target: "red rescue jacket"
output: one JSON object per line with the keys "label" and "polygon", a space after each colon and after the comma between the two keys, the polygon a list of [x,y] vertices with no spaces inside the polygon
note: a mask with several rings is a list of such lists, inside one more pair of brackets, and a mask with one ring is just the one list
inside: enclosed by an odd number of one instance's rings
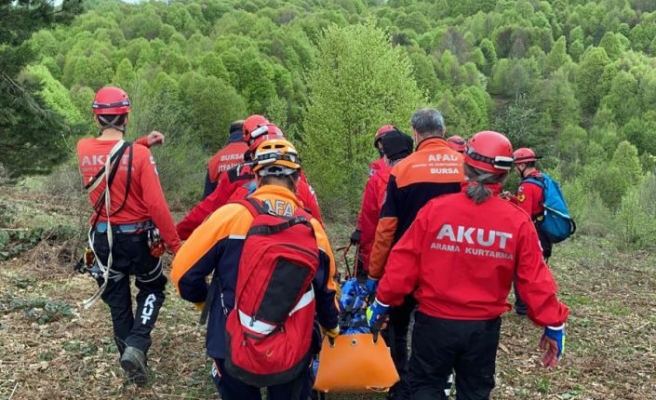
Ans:
{"label": "red rescue jacket", "polygon": [[[244,186],[250,183],[254,178],[250,164],[240,164],[239,166],[232,168],[221,175],[220,179],[214,192],[199,203],[191,210],[187,214],[176,226],[178,234],[182,240],[186,240],[197,227],[210,215],[220,207],[226,204],[231,200],[244,198],[249,192]],[[296,195],[299,200],[312,216],[321,222],[321,216],[320,211],[316,197],[303,172],[301,172]]]}
{"label": "red rescue jacket", "polygon": [[528,175],[520,184],[516,198],[516,203],[530,215],[534,219],[543,214],[544,210],[543,204],[544,200],[543,189],[535,183],[526,181],[528,177],[537,178],[541,177],[541,173],[539,171],[535,170]]}
{"label": "red rescue jacket", "polygon": [[[124,207],[116,213],[111,215],[111,223],[119,225],[146,221],[151,220],[159,230],[167,246],[174,252],[180,247],[180,239],[177,234],[173,220],[161,187],[154,159],[148,148],[140,143],[147,143],[141,139],[133,144],[132,148],[133,154],[130,189]],[[118,141],[114,140],[102,140],[95,138],[86,138],[80,140],[77,145],[77,152],[80,170],[85,184],[89,182],[104,165],[106,158]],[[125,199],[126,194],[129,153],[129,148],[123,156],[115,178],[110,188],[111,213],[118,209]],[[92,207],[100,197],[105,189],[105,185],[103,181],[89,196]],[[104,209],[97,222],[108,221]],[[96,221],[95,212],[90,221]]]}
{"label": "red rescue jacket", "polygon": [[399,162],[393,167],[390,175],[384,202],[376,230],[375,239],[370,258],[369,275],[373,278],[380,278],[384,273],[386,261],[390,250],[414,220],[419,210],[431,199],[446,194],[459,192],[464,179],[463,168],[463,156],[449,147],[447,142],[442,138],[428,138],[421,142],[416,151]]}
{"label": "red rescue jacket", "polygon": [[413,223],[392,250],[377,292],[378,301],[388,305],[400,305],[407,294],[414,292],[421,312],[439,318],[461,320],[483,320],[496,318],[512,308],[507,299],[515,274],[517,289],[527,305],[529,318],[539,326],[559,326],[566,322],[569,311],[556,297],[557,287],[550,270],[544,262],[536,230],[528,215],[515,205],[498,197],[501,185],[489,185],[495,195],[480,204],[476,204],[463,193],[441,196],[430,201],[421,209]]}
{"label": "red rescue jacket", "polygon": [[388,183],[393,166],[391,165],[385,165],[385,167],[376,171],[369,179],[365,187],[360,214],[360,224],[359,228],[361,232],[360,241],[360,250],[363,260],[364,270],[368,272],[371,252],[373,246],[376,230]]}

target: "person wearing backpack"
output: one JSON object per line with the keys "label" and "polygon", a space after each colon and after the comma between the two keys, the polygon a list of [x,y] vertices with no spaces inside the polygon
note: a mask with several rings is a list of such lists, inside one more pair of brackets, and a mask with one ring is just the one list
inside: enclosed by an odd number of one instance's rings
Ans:
{"label": "person wearing backpack", "polygon": [[[254,152],[252,166],[258,188],[245,199],[221,207],[193,232],[174,259],[171,274],[172,280],[180,296],[202,310],[208,321],[206,343],[207,354],[214,360],[212,377],[223,400],[241,400],[260,399],[260,387],[267,387],[267,400],[306,400],[310,395],[312,384],[311,358],[317,350],[320,339],[315,333],[315,317],[326,336],[336,337],[339,333],[336,293],[334,258],[323,225],[303,209],[295,194],[301,171],[300,161],[294,146],[283,138],[265,140]],[[205,278],[210,275],[213,281],[208,285]]]}
{"label": "person wearing backpack", "polygon": [[[220,207],[237,198],[242,198],[250,192],[255,177],[252,171],[252,154],[260,143],[270,137],[277,136],[284,137],[283,133],[276,125],[269,122],[263,115],[251,115],[244,122],[242,128],[242,139],[249,146],[245,155],[244,162],[228,170],[220,176],[216,189],[208,196],[190,210],[176,226],[177,232],[182,240],[186,240],[197,227],[210,215]],[[296,194],[297,198],[302,202],[303,207],[310,211],[313,217],[321,221],[321,214],[314,190],[308,183],[303,171],[301,171]]]}
{"label": "person wearing backpack", "polygon": [[413,400],[445,400],[449,397],[444,390],[443,384],[454,368],[456,375],[456,399],[461,400],[488,400],[495,384],[494,380],[501,325],[501,315],[511,309],[506,300],[515,275],[518,289],[526,299],[529,319],[545,330],[539,343],[544,352],[542,365],[555,368],[565,349],[565,326],[570,310],[558,300],[556,283],[542,256],[536,231],[529,216],[517,206],[498,196],[513,164],[511,143],[504,135],[489,130],[474,134],[464,155],[464,169],[468,180],[460,193],[441,196],[429,201],[418,213],[409,228],[392,249],[374,301],[367,311],[368,321],[373,330],[381,325],[389,308],[402,304],[408,294],[413,293],[418,303],[413,329],[412,348],[408,376]]}
{"label": "person wearing backpack", "polygon": [[[164,243],[174,254],[181,244],[161,187],[154,159],[147,146],[164,142],[162,133],[154,132],[134,143],[124,141],[131,105],[128,96],[122,89],[115,87],[105,87],[96,92],[92,107],[96,122],[100,128],[98,137],[81,139],[77,145],[79,168],[94,212],[91,221],[88,255],[93,261],[87,261],[98,269],[94,276],[100,288],[96,295],[84,303],[87,308],[99,297],[109,306],[112,318],[114,338],[120,355],[120,362],[129,382],[144,385],[147,381],[147,353],[152,343],[151,334],[165,298],[165,287],[167,282],[160,257],[164,251]],[[135,283],[139,291],[136,297],[136,313],[132,308],[130,276],[135,276]]]}
{"label": "person wearing backpack", "polygon": [[[522,179],[514,200],[531,218],[536,227],[542,248],[542,252],[545,262],[549,262],[554,243],[563,240],[576,231],[576,226],[570,216],[559,186],[547,175],[538,171],[534,164],[542,157],[537,156],[533,150],[524,147],[516,150],[513,154],[515,160],[514,167],[516,172]],[[557,207],[551,210],[551,215],[546,216],[545,211],[546,191],[549,187],[553,188],[549,193],[554,196]],[[515,312],[519,315],[526,316],[526,306],[515,288]],[[556,222],[561,232],[555,232],[548,230],[552,225],[545,224],[546,217],[551,217],[557,218]],[[559,218],[564,215],[568,218]]]}

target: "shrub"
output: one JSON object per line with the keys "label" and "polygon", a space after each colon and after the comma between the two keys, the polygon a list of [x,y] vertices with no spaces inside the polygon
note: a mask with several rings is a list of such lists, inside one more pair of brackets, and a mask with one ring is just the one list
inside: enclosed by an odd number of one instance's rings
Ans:
{"label": "shrub", "polygon": [[637,186],[630,189],[622,199],[621,205],[615,217],[616,238],[619,248],[631,250],[642,249],[656,249],[656,227],[653,223],[653,220],[656,216],[656,206],[653,201],[656,191],[656,177],[652,174],[648,174],[646,178]]}
{"label": "shrub", "polygon": [[610,233],[613,222],[613,214],[604,203],[601,197],[597,191],[590,191],[586,187],[580,177],[570,182],[563,183],[562,188],[569,209],[577,225],[577,234],[590,235],[600,237],[605,237]]}

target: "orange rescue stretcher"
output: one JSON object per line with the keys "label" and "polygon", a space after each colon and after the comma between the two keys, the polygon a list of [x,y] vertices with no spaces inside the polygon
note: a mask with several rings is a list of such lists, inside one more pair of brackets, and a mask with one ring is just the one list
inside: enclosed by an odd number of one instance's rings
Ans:
{"label": "orange rescue stretcher", "polygon": [[334,339],[324,338],[319,358],[319,365],[314,389],[321,393],[340,392],[349,392],[353,393],[368,392],[387,392],[400,379],[395,367],[389,350],[382,337],[374,338],[378,334],[353,334],[351,335],[341,335]]}
{"label": "orange rescue stretcher", "polygon": [[[377,333],[343,334],[334,339],[324,337],[319,357],[318,368],[314,388],[325,398],[326,393],[345,393],[388,392],[392,386],[400,380],[391,356],[390,351],[382,337]],[[347,279],[358,275],[355,270],[352,275],[347,260],[350,245],[345,248],[344,259],[346,266]],[[356,256],[355,268],[357,268],[357,249]]]}

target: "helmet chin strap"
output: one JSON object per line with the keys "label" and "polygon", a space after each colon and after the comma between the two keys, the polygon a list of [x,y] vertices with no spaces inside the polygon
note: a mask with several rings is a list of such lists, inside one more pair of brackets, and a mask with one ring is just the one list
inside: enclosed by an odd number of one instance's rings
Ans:
{"label": "helmet chin strap", "polygon": [[526,168],[525,164],[522,164],[520,165],[524,167],[522,168],[518,166],[519,172],[520,170],[520,175],[522,179],[525,179],[525,172],[527,168]]}
{"label": "helmet chin strap", "polygon": [[113,119],[109,120],[106,118],[100,115],[98,115],[98,119],[104,123],[105,125],[101,126],[99,129],[99,135],[102,135],[103,132],[108,129],[115,129],[125,134],[126,129],[126,125],[125,124],[121,125],[116,124],[119,119],[120,119],[121,115],[115,115]]}

